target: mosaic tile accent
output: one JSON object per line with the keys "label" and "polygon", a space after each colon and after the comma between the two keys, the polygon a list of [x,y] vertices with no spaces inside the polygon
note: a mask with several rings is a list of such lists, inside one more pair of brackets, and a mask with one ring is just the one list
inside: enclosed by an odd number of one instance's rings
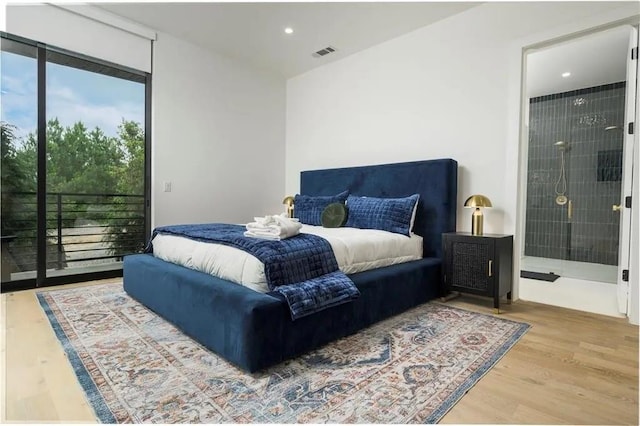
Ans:
{"label": "mosaic tile accent", "polygon": [[[620,203],[622,167],[622,153],[624,130],[625,82],[611,84],[544,96],[530,99],[528,166],[525,232],[525,255],[612,265],[616,265],[618,260],[620,214],[612,212],[611,205]],[[568,205],[561,206],[555,203],[555,185],[560,175],[561,157],[559,149],[554,144],[558,141],[564,141],[568,146],[565,156],[565,170],[567,185],[566,195],[573,203],[572,220],[568,219]]]}

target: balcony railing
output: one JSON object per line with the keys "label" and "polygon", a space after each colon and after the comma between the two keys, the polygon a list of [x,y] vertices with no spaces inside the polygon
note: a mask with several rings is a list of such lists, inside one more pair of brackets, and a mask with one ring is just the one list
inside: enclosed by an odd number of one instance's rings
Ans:
{"label": "balcony railing", "polygon": [[[46,200],[47,258],[47,269],[62,269],[81,266],[88,266],[120,261],[124,255],[142,251],[145,245],[144,196],[127,194],[85,194],[56,192],[47,194]],[[37,237],[37,201],[35,192],[2,192],[2,239],[3,277],[8,267],[13,272],[34,271],[36,267]]]}

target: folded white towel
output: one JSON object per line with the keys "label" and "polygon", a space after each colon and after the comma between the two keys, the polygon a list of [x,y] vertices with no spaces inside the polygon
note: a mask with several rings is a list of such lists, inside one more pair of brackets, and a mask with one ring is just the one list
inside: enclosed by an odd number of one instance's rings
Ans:
{"label": "folded white towel", "polygon": [[247,231],[244,235],[249,237],[271,239],[278,240],[288,238],[298,234],[302,226],[297,219],[287,217],[285,213],[280,215],[271,215],[263,217],[255,217],[253,222],[247,224],[246,227]]}
{"label": "folded white towel", "polygon": [[278,241],[282,239],[279,236],[275,235],[265,234],[255,233],[251,231],[245,231],[244,234],[245,237],[256,238],[261,239]]}

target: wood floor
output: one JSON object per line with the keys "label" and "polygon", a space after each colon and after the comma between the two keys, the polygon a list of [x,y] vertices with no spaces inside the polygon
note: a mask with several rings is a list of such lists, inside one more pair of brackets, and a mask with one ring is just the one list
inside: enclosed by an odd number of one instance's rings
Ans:
{"label": "wood floor", "polygon": [[[504,305],[503,317],[532,324],[532,328],[451,410],[440,423],[538,424],[638,424],[638,327],[630,325],[624,320],[526,302]],[[2,422],[73,422],[92,423],[96,421],[63,351],[38,303],[33,290],[2,295],[2,373]],[[446,303],[454,306],[486,313],[492,313],[492,303],[490,299],[462,296]],[[93,283],[104,283],[115,280],[104,280]]]}

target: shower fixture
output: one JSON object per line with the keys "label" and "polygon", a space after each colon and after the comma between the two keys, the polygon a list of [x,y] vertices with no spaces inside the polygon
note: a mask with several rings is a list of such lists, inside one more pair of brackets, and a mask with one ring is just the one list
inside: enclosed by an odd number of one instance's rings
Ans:
{"label": "shower fixture", "polygon": [[604,130],[607,131],[619,129],[621,129],[621,127],[616,125],[612,125],[605,127]]}
{"label": "shower fixture", "polygon": [[556,204],[560,205],[564,205],[569,201],[565,194],[567,190],[567,186],[565,168],[565,160],[564,155],[568,148],[568,144],[563,141],[558,141],[553,144],[560,150],[561,157],[561,161],[560,174],[555,184],[554,188],[556,196],[555,200]]}

